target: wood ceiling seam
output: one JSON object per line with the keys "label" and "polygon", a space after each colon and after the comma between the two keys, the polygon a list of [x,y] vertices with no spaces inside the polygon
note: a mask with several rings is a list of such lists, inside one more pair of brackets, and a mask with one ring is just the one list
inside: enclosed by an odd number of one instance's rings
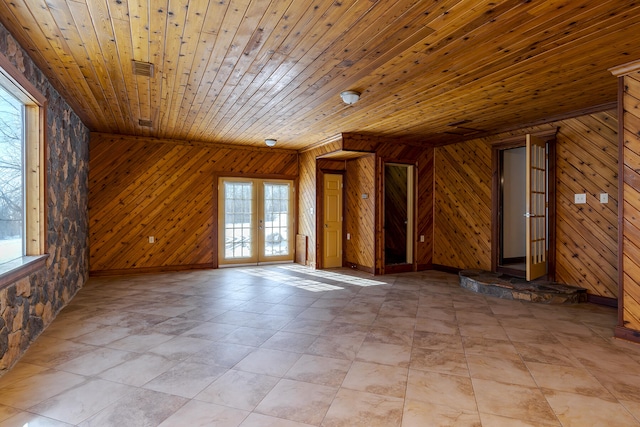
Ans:
{"label": "wood ceiling seam", "polygon": [[[127,5],[128,15],[130,20],[131,44],[132,49],[131,54],[131,60],[150,63],[149,48],[149,42],[150,20],[148,4],[143,0],[128,0]],[[154,121],[151,103],[151,83],[150,78],[143,76],[134,76],[136,82],[137,96],[136,100],[139,107],[138,119],[146,119]],[[158,75],[157,65],[153,63],[154,71],[154,78]],[[150,129],[145,132],[150,135]]]}
{"label": "wood ceiling seam", "polygon": [[[281,68],[286,67],[287,71],[293,69],[295,65],[299,64],[302,59],[307,56],[314,50],[308,48],[303,57],[298,58],[295,56],[292,58],[297,58],[297,60],[284,61],[285,58],[291,58],[290,54],[286,56],[282,56],[282,62],[276,69],[277,73]],[[268,105],[272,105],[276,103],[272,98],[268,96],[270,91],[274,89],[269,88],[269,90],[264,92],[262,97],[254,99],[254,105],[259,103],[266,98],[267,101],[262,108],[264,108]],[[298,20],[296,24],[289,33],[290,34],[302,32],[298,27],[304,18],[303,14]],[[283,43],[276,49],[276,52],[280,52],[283,44],[292,45],[290,36],[287,36],[283,41]],[[326,9],[323,13],[317,12],[312,12],[316,19],[320,19],[326,16]],[[287,85],[282,85],[281,80],[278,80],[278,85],[283,89]],[[327,32],[334,28],[335,26],[326,26]],[[282,78],[286,77],[290,71],[285,72],[287,73],[282,74]],[[312,10],[311,5],[305,10],[309,11]],[[320,37],[318,37],[318,41],[313,45],[315,46],[319,43]],[[331,8],[330,5],[328,9],[336,10],[336,8]],[[273,74],[268,78],[273,80]],[[299,36],[298,40],[302,40]],[[297,46],[297,43],[292,46]],[[251,115],[257,114],[255,113]],[[223,133],[222,137],[224,137]]]}
{"label": "wood ceiling seam", "polygon": [[[200,44],[201,37],[204,33],[203,30],[206,14],[200,13],[200,4],[204,5],[207,10],[209,2],[202,2],[193,4],[195,0],[190,0],[186,6],[182,33],[180,37],[180,45],[175,73],[177,77],[173,83],[173,87],[170,93],[177,98],[177,103],[169,101],[167,107],[169,111],[168,120],[168,129],[175,129],[179,126],[180,120],[180,111],[182,104],[185,100],[185,94],[190,86],[189,83],[191,72],[196,57],[194,54]],[[164,134],[170,137],[175,137],[177,132],[173,131],[169,134]],[[191,34],[197,34],[197,37],[192,37]],[[194,25],[199,31],[193,30]],[[167,26],[171,28],[171,23]],[[175,17],[174,13],[171,18]],[[194,16],[195,14],[195,18],[189,19]]]}
{"label": "wood ceiling seam", "polygon": [[[110,99],[102,87],[103,86],[94,84],[100,81],[97,71],[93,66],[93,62],[88,59],[91,55],[77,28],[77,23],[71,10],[64,1],[59,1],[54,8],[50,6],[48,10],[53,21],[57,25],[67,44],[76,44],[82,47],[83,54],[75,55],[73,50],[70,49],[70,55],[73,57],[75,64],[80,71],[81,76],[87,81],[87,87],[91,92],[92,98],[95,102],[100,104],[105,114],[104,118],[108,117],[110,111],[109,105],[118,99],[114,96]],[[114,130],[116,129],[115,125],[117,121],[117,117],[111,111],[111,123]],[[102,97],[106,98],[107,103],[100,103]]]}
{"label": "wood ceiling seam", "polygon": [[126,85],[122,69],[118,60],[120,58],[114,26],[108,10],[108,6],[104,0],[93,1],[87,2],[87,7],[93,27],[101,30],[96,33],[96,40],[100,50],[100,59],[104,61],[108,76],[103,84],[112,84],[117,100],[125,100],[125,102],[117,102],[115,106],[119,115],[115,114],[118,127],[118,133],[127,133],[129,129],[133,129],[133,119],[129,101],[129,95]]}
{"label": "wood ceiling seam", "polygon": [[[161,135],[161,110],[163,109],[164,89],[165,78],[166,34],[167,20],[165,14],[169,6],[168,0],[154,0],[157,9],[151,7],[149,0],[139,0],[148,3],[148,18],[149,26],[147,30],[148,34],[149,50],[149,62],[153,63],[156,72],[154,78],[149,82],[150,86],[150,118],[156,125],[156,136]],[[164,10],[161,14],[160,10]]]}
{"label": "wood ceiling seam", "polygon": [[[287,92],[287,96],[296,90],[300,88],[302,83],[298,84],[297,86],[293,86],[295,80],[301,80],[302,72],[291,81],[283,85],[283,90],[285,86],[286,87],[292,86],[294,87]],[[344,19],[344,17],[348,15],[344,13],[340,15],[339,14],[337,22],[331,25],[330,30],[342,28],[338,24],[340,19]],[[327,46],[320,46],[316,58],[320,58],[327,49]],[[270,104],[266,104],[261,110],[253,114],[260,116],[266,116],[267,111],[262,112]],[[276,103],[284,95],[282,90],[276,97],[276,99],[270,102]],[[333,60],[332,64],[334,64],[329,68],[334,68],[337,63],[337,60]],[[261,123],[259,119],[253,126],[260,126]],[[366,5],[363,9],[368,10],[370,9],[370,5]],[[343,33],[345,30],[342,29],[338,30],[334,30]],[[305,68],[305,72],[309,68],[308,64]],[[307,53],[313,52],[310,48]],[[318,42],[313,46],[318,46],[319,40]],[[287,131],[285,130],[280,132],[287,133]],[[358,12],[358,17],[359,15],[363,12]],[[269,131],[268,127],[265,131]],[[327,60],[324,61],[327,62]]]}
{"label": "wood ceiling seam", "polygon": [[[202,32],[198,41],[195,58],[203,58],[189,72],[189,81],[190,89],[182,100],[180,105],[178,122],[181,123],[180,128],[174,133],[177,135],[186,135],[191,127],[197,115],[202,107],[202,102],[197,103],[198,97],[202,91],[196,89],[201,87],[203,81],[210,72],[209,65],[212,61],[213,54],[217,42],[217,36],[220,32],[220,28],[230,2],[209,2],[206,9]],[[220,12],[217,8],[225,8]],[[216,40],[211,41],[212,38]]]}
{"label": "wood ceiling seam", "polygon": [[[218,137],[223,140],[224,131],[219,124],[227,120],[229,109],[240,109],[252,100],[256,90],[252,93],[247,93],[248,89],[255,84],[257,78],[260,73],[249,73],[248,71],[254,67],[257,61],[266,63],[260,69],[273,62],[281,64],[285,57],[278,53],[278,48],[271,48],[270,40],[275,39],[282,38],[283,42],[280,46],[285,43],[288,37],[284,29],[287,25],[279,25],[282,19],[281,15],[287,15],[287,21],[295,20],[292,16],[290,8],[292,2],[286,0],[282,2],[288,5],[283,12],[278,13],[279,5],[277,1],[272,1],[265,15],[269,15],[269,19],[261,19],[257,27],[261,32],[262,41],[258,50],[253,54],[247,53],[246,49],[242,49],[245,53],[242,57],[242,67],[246,70],[241,78],[234,77],[235,81],[235,89],[238,93],[235,102],[230,102],[231,93],[218,110],[218,116],[223,115],[217,122],[209,122],[208,126],[216,128]],[[256,34],[255,30],[248,41],[255,40]],[[293,29],[302,18],[302,15],[293,26],[292,24]],[[233,72],[237,74],[238,70],[237,65]],[[273,58],[281,58],[274,62]],[[271,11],[271,5],[276,9]],[[289,34],[296,31],[292,29]],[[310,2],[309,9],[313,6]],[[261,81],[265,82],[266,77]]]}
{"label": "wood ceiling seam", "polygon": [[[204,97],[200,105],[205,108],[205,117],[209,116],[209,113],[212,109],[220,93],[220,88],[224,88],[224,82],[228,78],[222,75],[222,70],[229,67],[227,59],[227,55],[232,47],[235,36],[239,28],[243,16],[250,4],[250,0],[242,0],[241,7],[234,3],[235,8],[230,12],[230,7],[225,10],[224,18],[221,22],[221,28],[217,36],[214,50],[212,56],[224,58],[218,63],[216,63],[215,71],[210,79],[211,85],[206,91],[201,91]],[[198,139],[202,136],[198,133],[191,132],[187,137],[191,139]],[[220,52],[224,51],[226,55],[222,56],[215,53],[219,50]],[[225,29],[222,25],[230,25],[231,29]],[[198,127],[202,126],[205,120],[199,121]],[[230,15],[232,22],[227,21]]]}
{"label": "wood ceiling seam", "polygon": [[175,123],[173,115],[173,107],[174,97],[178,98],[180,94],[175,91],[180,87],[180,79],[183,77],[181,73],[181,66],[184,58],[181,54],[185,35],[186,21],[189,11],[189,0],[177,0],[169,3],[166,10],[158,10],[157,13],[162,13],[166,20],[165,31],[165,51],[162,77],[163,89],[163,107],[160,112],[158,127],[158,135],[166,137],[171,135],[169,131]]}

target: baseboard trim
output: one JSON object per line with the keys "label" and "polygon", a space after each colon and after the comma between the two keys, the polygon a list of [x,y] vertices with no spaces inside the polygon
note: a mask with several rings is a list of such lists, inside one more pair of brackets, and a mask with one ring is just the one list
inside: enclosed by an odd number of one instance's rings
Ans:
{"label": "baseboard trim", "polygon": [[148,267],[140,268],[122,269],[106,270],[95,270],[89,272],[89,276],[93,277],[116,276],[125,275],[150,274],[176,271],[180,271],[202,269],[210,269],[214,268],[213,263],[208,263],[204,264],[175,265],[171,266]]}
{"label": "baseboard trim", "polygon": [[450,273],[455,274],[460,274],[458,273],[464,269],[437,264],[433,264],[432,266],[434,270]]}
{"label": "baseboard trim", "polygon": [[435,269],[432,263],[427,263],[425,264],[417,264],[416,269],[416,271],[422,271]]}
{"label": "baseboard trim", "polygon": [[616,326],[614,333],[614,336],[617,338],[636,343],[640,344],[640,331],[633,330],[625,327],[620,326]]}
{"label": "baseboard trim", "polygon": [[614,298],[601,296],[591,294],[587,294],[587,302],[600,305],[616,308],[618,308],[618,299]]}
{"label": "baseboard trim", "polygon": [[348,262],[343,266],[361,271],[372,274],[376,274],[375,273],[374,267],[369,267],[358,264],[356,263]]}

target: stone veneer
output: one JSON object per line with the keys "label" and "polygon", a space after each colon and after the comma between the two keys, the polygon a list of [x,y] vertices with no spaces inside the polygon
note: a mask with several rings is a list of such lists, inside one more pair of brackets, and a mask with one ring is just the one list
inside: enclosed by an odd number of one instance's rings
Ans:
{"label": "stone veneer", "polygon": [[527,281],[527,280],[499,273],[471,269],[459,271],[460,283],[461,287],[477,293],[512,300],[519,300],[538,303],[553,304],[571,304],[587,302],[587,289],[544,280]]}
{"label": "stone veneer", "polygon": [[47,99],[46,196],[47,232],[45,248],[49,256],[45,268],[0,289],[0,376],[12,366],[32,342],[85,283],[88,277],[88,185],[89,131],[30,58],[6,29],[0,23],[0,50]]}

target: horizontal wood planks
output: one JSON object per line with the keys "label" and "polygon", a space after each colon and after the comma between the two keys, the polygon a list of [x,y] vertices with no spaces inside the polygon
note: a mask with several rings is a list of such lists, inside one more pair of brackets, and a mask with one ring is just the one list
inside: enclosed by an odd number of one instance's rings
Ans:
{"label": "horizontal wood planks", "polygon": [[[92,133],[90,151],[89,203],[90,255],[91,273],[98,272],[188,266],[212,266],[217,257],[217,250],[214,238],[217,221],[216,202],[216,180],[219,175],[263,175],[295,178],[298,172],[297,153],[287,150],[255,149],[250,151],[228,146],[199,146],[183,142]],[[156,243],[149,243],[148,236],[154,236]]]}
{"label": "horizontal wood planks", "polygon": [[[556,150],[556,279],[561,282],[587,288],[590,294],[614,298],[618,297],[617,284],[617,202],[617,111],[611,110],[582,116],[522,130],[520,134],[558,127]],[[491,145],[518,132],[435,148],[434,263],[451,267],[491,269],[491,186]],[[587,193],[587,204],[575,205],[573,196],[577,193]],[[607,204],[598,203],[600,193],[608,193],[609,200]]]}

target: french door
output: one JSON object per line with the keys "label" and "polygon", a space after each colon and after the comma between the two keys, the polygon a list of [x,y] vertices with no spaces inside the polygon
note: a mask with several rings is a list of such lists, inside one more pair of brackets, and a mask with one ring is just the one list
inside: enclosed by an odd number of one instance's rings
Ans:
{"label": "french door", "polygon": [[293,181],[237,178],[219,178],[219,234],[218,252],[220,265],[239,264],[252,264],[293,260],[292,240],[293,236]]}
{"label": "french door", "polygon": [[546,174],[546,142],[540,138],[527,134],[526,143],[526,261],[526,280],[530,281],[547,274],[547,264],[546,195],[547,191]]}

